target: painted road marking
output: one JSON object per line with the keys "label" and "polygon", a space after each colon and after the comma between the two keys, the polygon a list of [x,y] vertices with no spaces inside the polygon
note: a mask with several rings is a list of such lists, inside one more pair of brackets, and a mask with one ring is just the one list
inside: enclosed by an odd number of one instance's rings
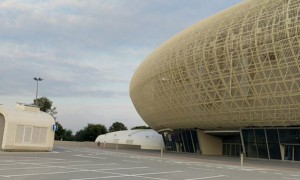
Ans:
{"label": "painted road marking", "polygon": [[190,169],[204,170],[207,171],[216,171],[214,169],[210,169],[200,168],[188,167]]}
{"label": "painted road marking", "polygon": [[57,167],[68,168],[69,167],[84,166],[100,166],[105,165],[103,166],[108,165],[120,165],[116,163],[106,163],[104,164],[79,164],[75,165],[63,166],[55,166]]}
{"label": "painted road marking", "polygon": [[131,177],[129,176],[134,177],[139,177],[151,179],[164,180],[169,180],[167,179],[158,178],[146,177],[140,176],[126,175],[117,175],[113,176],[109,176],[99,177],[89,178],[75,179],[70,179],[73,180],[86,180],[101,179],[105,179],[114,178],[127,177]]}
{"label": "painted road marking", "polygon": [[[73,180],[83,180],[98,179],[112,178],[117,177],[140,177],[145,178],[152,179],[167,180],[165,179],[160,178],[148,177],[143,177],[146,175],[156,175],[161,174],[176,173],[181,173],[185,171],[168,171],[166,172],[158,172],[150,173],[134,174],[131,175],[127,174],[120,174],[115,176],[111,176],[97,177],[88,178],[72,179]],[[107,172],[102,172],[105,173]]]}
{"label": "painted road marking", "polygon": [[142,162],[139,161],[135,161],[127,160],[123,160],[121,161],[127,162],[140,163]]}
{"label": "painted road marking", "polygon": [[185,179],[186,180],[198,180],[207,179],[216,178],[227,177],[229,176],[223,175],[218,175],[216,176],[201,177],[199,178]]}
{"label": "painted road marking", "polygon": [[67,161],[65,162],[46,162],[44,163],[43,161],[43,164],[49,164],[56,163],[54,164],[60,163],[58,164],[67,163],[73,163],[86,162],[92,162],[90,161]]}
{"label": "painted road marking", "polygon": [[0,166],[9,166],[14,165],[16,164],[0,164]]}
{"label": "painted road marking", "polygon": [[33,167],[19,168],[12,168],[0,169],[0,171],[6,171],[15,170],[19,170],[34,169],[41,169],[46,168],[44,169],[49,168],[55,168],[55,166],[48,166],[50,167],[46,166],[42,167],[38,166],[40,167]]}
{"label": "painted road marking", "polygon": [[116,168],[106,169],[102,169],[90,170],[93,171],[108,171],[121,170],[125,170],[138,169],[142,169],[151,168],[149,167],[132,167],[130,168]]}
{"label": "painted road marking", "polygon": [[73,155],[75,156],[88,158],[99,159],[106,159],[108,158],[98,157],[89,156],[79,155]]}
{"label": "painted road marking", "polygon": [[60,174],[64,174],[78,172],[88,171],[86,170],[77,170],[75,171],[65,171],[57,172],[41,173],[36,173],[26,174],[10,175],[0,175],[2,177],[8,177],[6,178],[15,177],[26,176],[30,176],[45,175]]}
{"label": "painted road marking", "polygon": [[291,176],[298,177],[300,175],[295,174],[291,174]]}

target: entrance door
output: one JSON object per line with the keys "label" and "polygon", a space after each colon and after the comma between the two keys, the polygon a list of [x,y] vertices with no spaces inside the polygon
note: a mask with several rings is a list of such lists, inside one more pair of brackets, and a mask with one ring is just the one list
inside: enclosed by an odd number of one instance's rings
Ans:
{"label": "entrance door", "polygon": [[285,154],[284,158],[285,160],[296,161],[300,161],[300,145],[286,145],[285,148]]}

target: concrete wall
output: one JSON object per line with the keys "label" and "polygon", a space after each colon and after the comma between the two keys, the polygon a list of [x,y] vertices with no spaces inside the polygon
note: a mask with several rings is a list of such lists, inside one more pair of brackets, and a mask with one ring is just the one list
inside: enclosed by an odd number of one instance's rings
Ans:
{"label": "concrete wall", "polygon": [[106,143],[99,143],[99,146],[97,142],[84,142],[66,141],[55,141],[54,144],[54,146],[68,146],[81,147],[98,148],[108,148],[129,149],[141,149],[141,146],[139,145],[132,145],[124,144]]}
{"label": "concrete wall", "polygon": [[0,150],[2,150],[2,144],[4,132],[4,128],[5,122],[4,116],[0,113]]}
{"label": "concrete wall", "polygon": [[218,137],[210,135],[210,134],[203,133],[203,131],[202,130],[198,130],[198,133],[200,148],[203,155],[222,155],[222,139]]}

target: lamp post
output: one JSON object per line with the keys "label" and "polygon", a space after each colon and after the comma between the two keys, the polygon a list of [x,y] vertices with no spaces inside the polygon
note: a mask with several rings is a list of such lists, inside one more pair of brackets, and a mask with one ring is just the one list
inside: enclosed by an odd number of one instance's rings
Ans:
{"label": "lamp post", "polygon": [[36,98],[35,105],[37,105],[37,101],[38,91],[38,82],[43,80],[43,79],[39,77],[40,78],[34,77],[33,79],[37,82],[36,91]]}

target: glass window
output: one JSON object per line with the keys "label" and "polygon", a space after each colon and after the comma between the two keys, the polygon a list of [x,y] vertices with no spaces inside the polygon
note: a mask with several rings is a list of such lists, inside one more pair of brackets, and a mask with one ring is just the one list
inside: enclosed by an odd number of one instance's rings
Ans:
{"label": "glass window", "polygon": [[192,139],[189,138],[187,133],[185,132],[187,131],[182,131],[181,134],[183,139],[183,143],[185,148],[185,152],[191,152],[190,147],[190,140]]}
{"label": "glass window", "polygon": [[240,144],[241,142],[240,134],[236,135],[226,136],[222,138],[222,142],[225,143],[231,143]]}
{"label": "glass window", "polygon": [[235,144],[231,144],[231,156],[236,156],[236,150],[235,146],[237,146]]}
{"label": "glass window", "polygon": [[195,149],[196,152],[194,153],[200,153],[200,149],[198,137],[197,132],[197,130],[191,130],[191,132],[192,136]]}
{"label": "glass window", "polygon": [[265,134],[265,130],[263,129],[255,129],[254,132],[255,132],[255,136],[257,145],[258,157],[261,158],[269,159],[267,147],[266,142]]}
{"label": "glass window", "polygon": [[227,155],[226,150],[226,144],[223,144],[223,150],[222,148],[223,154],[223,155]]}
{"label": "glass window", "polygon": [[267,139],[268,143],[278,143],[279,141],[278,140],[278,136],[277,129],[266,129],[266,131]]}
{"label": "glass window", "polygon": [[280,148],[279,143],[268,143],[270,158],[271,159],[276,159],[280,160],[281,158]]}
{"label": "glass window", "polygon": [[281,143],[294,144],[300,144],[298,129],[280,129],[278,130],[279,132],[280,141]]}
{"label": "glass window", "polygon": [[287,160],[293,160],[293,146],[289,145],[288,144],[285,148],[285,155],[284,159]]}
{"label": "glass window", "polygon": [[179,149],[181,149],[178,151],[182,152],[186,152],[184,145],[184,141],[183,143],[184,140],[182,136],[181,132],[177,132],[178,141],[179,145]]}
{"label": "glass window", "polygon": [[243,138],[245,143],[252,142],[252,143],[255,142],[254,134],[253,129],[244,129],[243,131],[242,129]]}
{"label": "glass window", "polygon": [[254,133],[253,129],[243,129],[242,132],[245,148],[246,156],[249,157],[257,158],[257,148],[255,140]]}
{"label": "glass window", "polygon": [[163,139],[165,146],[166,150],[173,151],[175,150],[174,145],[174,141],[172,141],[171,135],[166,133],[163,134]]}
{"label": "glass window", "polygon": [[246,156],[249,157],[257,158],[257,151],[256,144],[254,143],[248,143],[246,144],[245,142],[245,146]]}
{"label": "glass window", "polygon": [[300,146],[294,146],[294,160],[296,161],[300,161]]}
{"label": "glass window", "polygon": [[239,156],[241,152],[241,146],[242,145],[238,144],[236,146],[236,156]]}
{"label": "glass window", "polygon": [[230,156],[231,153],[230,148],[230,144],[227,144],[226,147],[226,155]]}
{"label": "glass window", "polygon": [[267,140],[268,144],[269,150],[270,159],[281,159],[280,146],[278,138],[278,133],[277,129],[266,129]]}

